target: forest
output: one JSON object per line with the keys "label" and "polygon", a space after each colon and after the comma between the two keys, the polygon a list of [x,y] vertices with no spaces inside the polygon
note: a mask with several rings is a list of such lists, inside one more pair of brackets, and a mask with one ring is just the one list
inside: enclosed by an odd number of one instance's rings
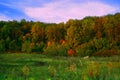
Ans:
{"label": "forest", "polygon": [[79,20],[75,19],[69,19],[65,24],[64,22],[58,23],[46,23],[38,21],[27,21],[24,19],[23,19],[20,21],[15,20],[11,21],[0,21],[0,54],[9,53],[32,53],[43,54],[55,56],[105,56],[120,55],[120,13],[115,13],[117,14],[111,14],[99,17],[95,16],[91,17],[92,16],[88,16],[83,19]]}

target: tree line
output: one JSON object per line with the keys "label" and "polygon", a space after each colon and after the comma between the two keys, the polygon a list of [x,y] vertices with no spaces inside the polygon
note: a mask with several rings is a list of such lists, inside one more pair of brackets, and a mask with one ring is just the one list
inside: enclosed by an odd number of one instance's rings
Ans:
{"label": "tree line", "polygon": [[41,22],[27,21],[24,19],[23,19],[20,21],[12,20],[14,21],[0,21],[0,53],[6,53],[10,52],[11,53],[15,52],[24,53],[38,53],[52,55],[67,56],[67,51],[71,49],[74,50],[75,54],[78,56],[87,56],[85,55],[94,56],[104,56],[119,55],[120,53],[120,28],[120,13],[117,13],[113,15],[110,14],[105,16],[97,17],[98,16],[90,17],[90,16],[83,18],[85,19],[80,20],[74,19],[76,20],[70,19],[65,23],[63,22],[56,24],[58,23],[45,23]]}

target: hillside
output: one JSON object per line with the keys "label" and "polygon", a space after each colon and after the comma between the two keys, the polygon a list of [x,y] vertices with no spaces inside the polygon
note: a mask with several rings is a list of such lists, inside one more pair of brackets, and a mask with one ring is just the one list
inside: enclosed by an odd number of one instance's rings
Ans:
{"label": "hillside", "polygon": [[[39,22],[27,21],[24,19],[23,19],[20,21],[12,20],[14,21],[0,21],[0,52],[1,54],[7,52],[12,53],[10,52],[31,53],[35,53],[46,54],[54,56],[68,56],[66,55],[73,56],[105,56],[120,55],[120,13],[117,13],[113,15],[109,15],[98,17],[85,17],[85,18],[81,20],[77,20],[69,19],[66,23],[62,23],[64,22],[58,24],[54,23],[47,23]],[[72,50],[70,54],[68,54],[69,50]]]}

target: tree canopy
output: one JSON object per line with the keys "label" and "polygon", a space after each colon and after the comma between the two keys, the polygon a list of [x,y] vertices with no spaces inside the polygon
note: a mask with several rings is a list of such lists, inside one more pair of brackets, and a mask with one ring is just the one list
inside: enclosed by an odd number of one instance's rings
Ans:
{"label": "tree canopy", "polygon": [[[7,52],[26,52],[30,53],[34,52],[41,53],[51,54],[55,52],[55,55],[62,55],[60,54],[66,55],[69,50],[73,49],[78,56],[83,56],[87,55],[92,56],[103,56],[107,54],[108,56],[112,55],[116,55],[120,54],[120,13],[117,13],[113,15],[109,15],[98,17],[85,17],[84,19],[80,20],[76,20],[70,19],[65,23],[57,23],[59,24],[53,23],[45,23],[41,22],[27,21],[24,19],[23,19],[20,21],[12,20],[14,21],[0,21],[0,53]],[[110,51],[112,51],[112,54],[109,54]],[[51,49],[51,53],[46,51],[50,51]],[[63,43],[64,41],[64,45]]]}

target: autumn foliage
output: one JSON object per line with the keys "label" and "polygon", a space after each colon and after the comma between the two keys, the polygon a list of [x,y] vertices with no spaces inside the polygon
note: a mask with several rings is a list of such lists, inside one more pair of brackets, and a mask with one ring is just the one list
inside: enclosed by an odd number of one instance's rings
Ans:
{"label": "autumn foliage", "polygon": [[69,56],[79,56],[99,56],[104,55],[102,56],[120,55],[120,13],[117,13],[113,15],[108,15],[100,17],[86,17],[81,20],[77,20],[69,19],[65,24],[64,22],[58,23],[45,23],[41,22],[27,21],[24,19],[20,21],[12,20],[14,21],[0,21],[0,53],[7,52],[18,52],[37,53],[44,53],[57,56],[59,55],[61,56],[65,55],[64,56],[68,55]]}
{"label": "autumn foliage", "polygon": [[68,52],[68,56],[72,57],[75,56],[75,51],[73,49],[69,49]]}

